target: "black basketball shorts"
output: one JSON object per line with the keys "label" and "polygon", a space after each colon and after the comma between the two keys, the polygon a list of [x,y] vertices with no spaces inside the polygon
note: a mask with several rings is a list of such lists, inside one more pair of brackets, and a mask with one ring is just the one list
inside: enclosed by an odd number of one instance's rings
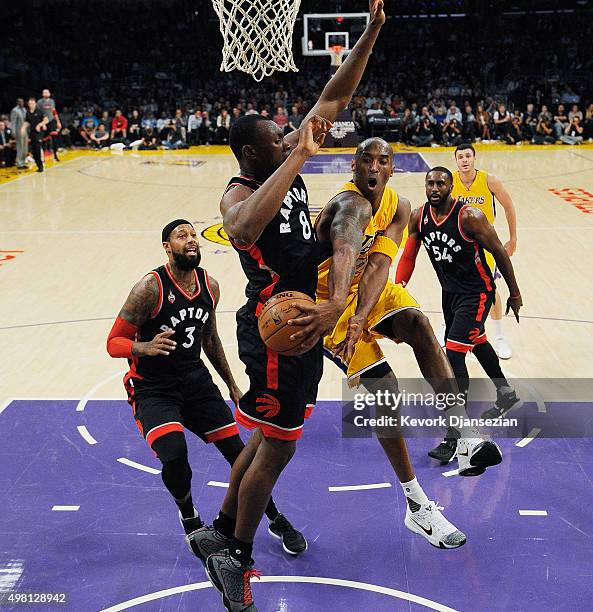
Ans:
{"label": "black basketball shorts", "polygon": [[475,345],[486,342],[485,322],[494,300],[494,292],[489,292],[470,294],[449,293],[442,291],[442,305],[446,328],[445,336],[447,349],[458,352],[466,353],[472,350]]}
{"label": "black basketball shorts", "polygon": [[267,348],[259,333],[254,305],[249,302],[237,312],[237,335],[240,360],[245,364],[246,372],[250,382],[250,387],[241,400],[235,414],[237,422],[249,429],[259,428],[266,437],[289,441],[301,438],[305,418],[309,416],[316,400],[317,390],[323,366],[322,340],[313,349],[300,356],[283,356]]}
{"label": "black basketball shorts", "polygon": [[183,432],[186,428],[207,443],[213,442],[240,434],[231,412],[205,365],[203,364],[178,378],[155,381],[149,381],[127,375],[123,380],[128,396],[128,401],[132,406],[136,423],[141,434],[150,446],[159,438],[173,431]]}

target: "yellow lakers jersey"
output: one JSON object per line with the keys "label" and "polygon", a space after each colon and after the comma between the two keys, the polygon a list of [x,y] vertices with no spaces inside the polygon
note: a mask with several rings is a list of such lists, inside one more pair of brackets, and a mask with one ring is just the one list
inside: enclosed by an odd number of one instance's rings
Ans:
{"label": "yellow lakers jersey", "polygon": [[[469,188],[465,186],[461,180],[459,171],[453,172],[453,185],[452,196],[464,204],[477,208],[483,212],[490,224],[494,224],[496,214],[495,205],[495,199],[487,184],[487,178],[488,174],[484,171],[476,170],[476,175],[472,183]],[[489,251],[485,250],[486,260],[493,273],[495,269],[495,262],[493,256]]]}
{"label": "yellow lakers jersey", "polygon": [[487,180],[488,173],[476,169],[476,176],[469,188],[464,185],[460,177],[459,171],[453,172],[453,185],[452,196],[464,204],[472,206],[481,210],[492,225],[494,221],[496,213],[494,196],[488,187]]}
{"label": "yellow lakers jersey", "polygon": [[[391,188],[386,185],[378,210],[372,217],[365,229],[361,247],[355,265],[355,271],[352,283],[353,288],[357,286],[367,264],[369,253],[377,235],[383,232],[391,223],[395,215],[398,204],[398,194]],[[328,281],[332,258],[328,256],[318,267],[317,298],[323,300],[329,297]],[[353,182],[349,180],[335,195],[348,191],[353,191],[363,195]],[[407,236],[407,227],[401,241],[400,247],[405,243]]]}

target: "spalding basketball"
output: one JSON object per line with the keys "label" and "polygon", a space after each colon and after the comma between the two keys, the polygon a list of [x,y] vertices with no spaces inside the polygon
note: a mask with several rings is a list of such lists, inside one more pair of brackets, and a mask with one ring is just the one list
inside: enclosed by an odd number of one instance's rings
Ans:
{"label": "spalding basketball", "polygon": [[288,320],[297,318],[303,315],[302,311],[292,305],[292,303],[313,305],[314,301],[306,294],[296,291],[286,291],[277,294],[270,298],[264,305],[259,317],[258,324],[259,332],[266,345],[272,350],[286,356],[294,356],[302,354],[309,350],[301,347],[301,340],[291,340],[290,336],[299,331],[300,327],[287,325]]}

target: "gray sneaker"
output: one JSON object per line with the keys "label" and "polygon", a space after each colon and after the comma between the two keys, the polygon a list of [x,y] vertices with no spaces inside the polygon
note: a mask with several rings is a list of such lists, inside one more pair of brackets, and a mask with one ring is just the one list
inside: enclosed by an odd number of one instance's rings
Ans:
{"label": "gray sneaker", "polygon": [[508,386],[504,386],[497,390],[497,399],[495,405],[481,414],[481,418],[486,419],[493,419],[502,417],[508,413],[521,407],[523,403],[521,399],[517,397],[515,390]]}
{"label": "gray sneaker", "polygon": [[231,540],[219,532],[212,526],[205,526],[185,536],[186,540],[191,552],[197,556],[202,562],[204,566],[209,555],[216,553],[228,548],[231,543]]}
{"label": "gray sneaker", "polygon": [[254,569],[252,564],[248,565],[243,565],[231,556],[228,550],[209,555],[206,562],[206,571],[211,582],[222,594],[223,604],[227,612],[258,612],[253,600],[250,583],[252,577],[260,578],[260,573]]}

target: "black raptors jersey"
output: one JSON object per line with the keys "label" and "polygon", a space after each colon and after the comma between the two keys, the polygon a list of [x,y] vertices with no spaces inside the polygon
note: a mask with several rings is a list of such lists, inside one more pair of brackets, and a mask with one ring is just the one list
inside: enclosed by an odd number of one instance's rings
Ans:
{"label": "black raptors jersey", "polygon": [[[232,245],[238,252],[241,264],[248,281],[246,292],[246,297],[262,304],[274,294],[287,290],[300,291],[315,299],[315,291],[317,283],[317,270],[315,254],[316,238],[310,219],[307,190],[302,177],[298,174],[289,189],[278,213],[267,226],[254,244],[242,246],[231,240]],[[260,183],[244,177],[234,177],[229,182],[227,190],[234,185],[242,185],[254,191],[259,188]]]}
{"label": "black raptors jersey", "polygon": [[170,271],[169,266],[165,265],[150,272],[156,277],[159,288],[159,300],[157,306],[151,316],[138,331],[136,340],[144,342],[150,341],[158,334],[172,328],[176,333],[170,338],[178,344],[169,355],[163,355],[144,357],[135,357],[130,364],[130,375],[149,380],[183,376],[186,372],[201,365],[200,358],[203,328],[214,310],[215,302],[210,286],[207,272],[199,267],[194,270],[196,282],[196,292],[190,297],[181,286],[177,284]]}
{"label": "black raptors jersey", "polygon": [[467,206],[456,200],[449,214],[441,221],[437,222],[434,212],[429,203],[423,205],[419,219],[419,233],[442,287],[443,291],[450,293],[479,293],[494,291],[494,282],[491,271],[486,261],[484,249],[474,240],[466,236],[461,229],[460,213]]}

